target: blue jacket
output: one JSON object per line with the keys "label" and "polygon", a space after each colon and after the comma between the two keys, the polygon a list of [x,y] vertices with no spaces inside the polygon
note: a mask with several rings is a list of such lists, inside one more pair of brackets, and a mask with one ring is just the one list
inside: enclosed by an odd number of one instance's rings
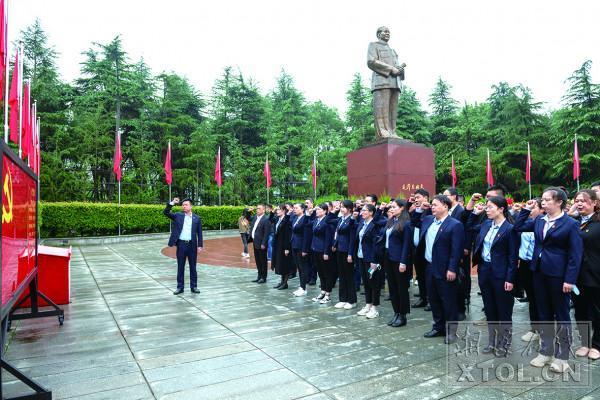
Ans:
{"label": "blue jacket", "polygon": [[[183,228],[185,217],[185,213],[181,212],[174,213],[170,212],[173,206],[168,202],[163,214],[173,221],[171,233],[168,244],[168,246],[175,246],[181,234]],[[193,247],[203,247],[203,242],[201,218],[197,214],[192,214],[192,232],[191,239]]]}
{"label": "blue jacket", "polygon": [[318,219],[315,219],[312,223],[312,232],[311,249],[313,252],[326,254],[327,255],[331,255],[332,246],[333,238],[333,230],[331,226],[328,222],[325,215],[320,223]]}
{"label": "blue jacket", "polygon": [[[492,276],[505,282],[513,283],[517,267],[519,244],[519,238],[517,233],[508,221],[504,221],[498,230],[494,239],[490,250],[491,270]],[[478,265],[480,271],[484,261],[482,255],[484,244],[484,240],[492,226],[493,220],[487,219],[481,224],[476,224],[480,217],[471,212],[468,220],[467,225],[474,232],[478,232],[475,242],[473,256],[473,264]]]}
{"label": "blue jacket", "polygon": [[336,251],[345,252],[351,255],[354,253],[354,249],[356,232],[356,220],[350,216],[345,219],[343,223],[341,217],[334,221],[337,223],[334,227],[334,239],[332,247],[336,248]]}
{"label": "blue jacket", "polygon": [[[395,229],[391,231],[389,239],[389,247],[387,250],[387,254],[390,260],[394,262],[410,265],[411,242],[413,238],[412,236],[413,230],[411,229],[410,222],[407,222],[403,227],[402,232]],[[383,244],[385,248],[386,232],[386,228],[384,225],[381,229]]]}
{"label": "blue jacket", "polygon": [[[464,228],[461,222],[449,216],[448,216],[442,224],[436,236],[432,249],[432,261],[431,266],[434,277],[445,280],[447,271],[457,273],[459,264],[463,255],[464,237]],[[426,246],[426,233],[428,229],[433,223],[435,218],[431,215],[426,215],[422,220],[416,221],[416,226],[420,228],[420,242],[422,242],[424,247]]]}
{"label": "blue jacket", "polygon": [[548,230],[546,237],[542,239],[545,222],[540,215],[534,219],[529,219],[530,210],[524,209],[519,214],[513,228],[518,232],[534,232],[535,243],[532,260],[530,267],[532,271],[539,271],[547,276],[563,278],[565,283],[573,284],[577,282],[582,259],[583,244],[579,230],[579,223],[566,214],[556,220],[552,228]]}
{"label": "blue jacket", "polygon": [[308,217],[304,215],[300,217],[302,219],[296,224],[298,217],[293,215],[289,222],[292,226],[291,248],[302,252],[307,253],[310,251],[311,240],[312,236],[312,226],[310,221]]}
{"label": "blue jacket", "polygon": [[[362,240],[362,245],[363,261],[371,263],[376,263],[375,244],[377,237],[379,236],[381,227],[385,222],[384,218],[377,220],[374,217],[367,227]],[[360,242],[360,237],[359,235],[364,225],[364,220],[357,225],[354,242],[354,252],[353,256],[358,257],[358,250]]]}

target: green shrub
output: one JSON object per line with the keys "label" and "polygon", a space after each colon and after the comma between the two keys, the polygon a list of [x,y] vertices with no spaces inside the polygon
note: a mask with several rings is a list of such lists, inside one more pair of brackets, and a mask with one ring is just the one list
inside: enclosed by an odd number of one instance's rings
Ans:
{"label": "green shrub", "polygon": [[[123,204],[120,208],[115,204],[109,203],[89,203],[81,202],[59,203],[50,203],[44,202],[40,209],[41,237],[109,236],[118,234],[119,219],[121,223],[121,234],[128,234],[169,232],[169,219],[163,215],[164,205]],[[220,225],[223,229],[236,228],[238,219],[242,212],[244,206],[196,206],[192,210],[201,217],[204,230],[219,229]],[[179,207],[174,207],[174,212],[180,211]]]}

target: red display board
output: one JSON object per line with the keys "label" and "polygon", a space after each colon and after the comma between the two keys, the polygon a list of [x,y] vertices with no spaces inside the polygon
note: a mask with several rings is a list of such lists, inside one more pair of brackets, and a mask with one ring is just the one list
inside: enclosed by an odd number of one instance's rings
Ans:
{"label": "red display board", "polygon": [[37,180],[30,169],[21,162],[7,146],[3,144],[1,173],[2,179],[2,228],[1,253],[2,263],[1,276],[2,286],[1,295],[3,308],[12,300],[22,292],[36,269],[36,254]]}

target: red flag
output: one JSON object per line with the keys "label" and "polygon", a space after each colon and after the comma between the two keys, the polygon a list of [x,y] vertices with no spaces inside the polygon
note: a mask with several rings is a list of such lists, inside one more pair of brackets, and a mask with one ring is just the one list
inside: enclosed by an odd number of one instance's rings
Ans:
{"label": "red flag", "polygon": [[452,157],[451,173],[452,179],[452,186],[455,187],[457,186],[458,179],[457,178],[457,174],[454,161],[453,154]]}
{"label": "red flag", "polygon": [[115,152],[114,159],[113,170],[116,175],[117,181],[121,182],[121,170],[120,166],[122,158],[121,153],[121,144],[120,135],[118,132],[116,135]]}
{"label": "red flag", "polygon": [[221,161],[220,148],[219,146],[216,160],[214,178],[216,182],[218,187],[222,186],[221,165]]}
{"label": "red flag", "polygon": [[19,82],[20,84],[19,75],[19,69],[18,50],[15,57],[15,61],[10,89],[9,101],[10,109],[9,125],[10,133],[10,140],[14,142],[14,143],[18,143],[19,139],[18,125],[19,115]]}
{"label": "red flag", "polygon": [[271,173],[269,165],[268,156],[267,154],[266,160],[264,166],[263,174],[266,178],[266,187],[269,188],[271,187],[272,182],[271,177]]}
{"label": "red flag", "polygon": [[492,167],[489,152],[489,148],[487,151],[487,158],[486,173],[486,177],[488,186],[493,186],[494,184],[494,180],[492,171]]}
{"label": "red flag", "polygon": [[316,156],[314,156],[311,171],[312,181],[313,189],[316,190],[317,186],[317,177],[316,160]]}
{"label": "red flag", "polygon": [[531,161],[530,146],[528,141],[528,147],[526,165],[526,183],[530,183],[531,181]]}
{"label": "red flag", "polygon": [[576,181],[580,176],[580,172],[579,155],[577,141],[577,136],[575,136],[574,148],[573,159],[573,180]]}
{"label": "red flag", "polygon": [[21,135],[21,140],[22,156],[24,160],[32,151],[31,121],[30,93],[30,82],[25,82],[23,86],[23,95],[22,112]]}
{"label": "red flag", "polygon": [[5,9],[5,0],[0,0],[0,93],[2,93],[1,98],[4,98],[4,85],[5,73],[7,61],[7,21]]}
{"label": "red flag", "polygon": [[171,149],[170,140],[169,142],[164,166],[165,171],[165,175],[166,183],[169,185],[173,184],[172,183],[172,179],[171,158]]}

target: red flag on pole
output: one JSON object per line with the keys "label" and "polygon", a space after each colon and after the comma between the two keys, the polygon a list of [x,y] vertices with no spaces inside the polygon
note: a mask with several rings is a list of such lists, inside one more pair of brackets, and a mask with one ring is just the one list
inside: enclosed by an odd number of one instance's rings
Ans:
{"label": "red flag on pole", "polygon": [[7,22],[5,6],[5,0],[0,0],[0,93],[4,94],[4,83],[7,60]]}
{"label": "red flag on pole", "polygon": [[455,167],[454,158],[452,154],[451,174],[452,178],[452,186],[455,187],[456,187],[458,182],[456,169]]}
{"label": "red flag on pole", "polygon": [[216,182],[218,187],[222,186],[221,165],[221,161],[220,148],[219,146],[216,160],[214,178]]}
{"label": "red flag on pole", "polygon": [[114,157],[113,170],[116,175],[117,181],[121,182],[121,170],[120,166],[122,158],[121,153],[121,146],[120,133],[117,132],[116,136],[115,147],[115,153]]}
{"label": "red flag on pole", "polygon": [[486,173],[486,177],[488,186],[493,186],[494,184],[494,180],[492,171],[492,167],[490,158],[489,149],[487,151],[487,158]]}
{"label": "red flag on pole", "polygon": [[311,171],[312,181],[313,189],[316,190],[317,186],[317,177],[316,158],[316,154],[313,158],[313,161]]}
{"label": "red flag on pole", "polygon": [[10,136],[10,140],[14,142],[14,143],[18,143],[19,139],[18,124],[19,126],[19,70],[18,49],[15,58],[15,63],[13,69],[13,74],[10,89],[9,101],[10,111],[9,124]]}
{"label": "red flag on pole", "polygon": [[578,147],[577,140],[577,136],[575,136],[574,148],[573,159],[573,180],[577,180],[580,176],[580,168]]}
{"label": "red flag on pole", "polygon": [[264,166],[263,174],[266,178],[266,187],[269,188],[271,187],[272,182],[271,177],[271,173],[269,165],[268,156],[267,154],[266,159]]}
{"label": "red flag on pole", "polygon": [[526,168],[526,179],[525,177],[526,183],[530,183],[531,181],[531,161],[530,146],[529,142],[527,143],[528,147],[527,153]]}
{"label": "red flag on pole", "polygon": [[23,160],[31,153],[32,149],[31,124],[31,118],[30,95],[30,83],[25,81],[23,88],[23,104],[21,133],[22,155]]}
{"label": "red flag on pole", "polygon": [[166,155],[165,164],[164,163],[165,175],[166,183],[169,185],[173,184],[172,183],[172,179],[171,158],[171,145],[169,140],[168,145],[168,147]]}

